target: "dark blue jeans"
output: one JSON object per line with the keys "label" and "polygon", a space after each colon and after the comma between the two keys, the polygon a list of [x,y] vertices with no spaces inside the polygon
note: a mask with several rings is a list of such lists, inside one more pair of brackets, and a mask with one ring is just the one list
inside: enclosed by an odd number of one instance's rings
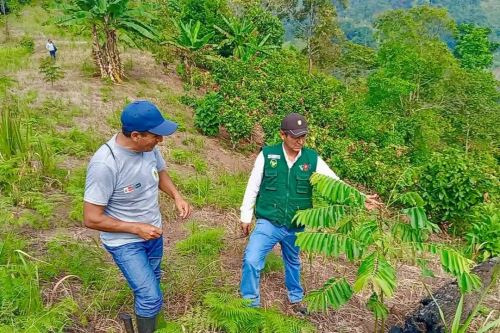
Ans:
{"label": "dark blue jeans", "polygon": [[163,236],[157,239],[146,241],[136,242],[114,247],[104,246],[112,256],[115,262],[122,272],[134,294],[135,304],[135,313],[142,317],[155,317],[161,310],[163,300],[162,293],[160,289],[160,267],[163,251]]}
{"label": "dark blue jeans", "polygon": [[56,52],[54,49],[53,51],[49,51],[51,57],[54,59],[56,58]]}

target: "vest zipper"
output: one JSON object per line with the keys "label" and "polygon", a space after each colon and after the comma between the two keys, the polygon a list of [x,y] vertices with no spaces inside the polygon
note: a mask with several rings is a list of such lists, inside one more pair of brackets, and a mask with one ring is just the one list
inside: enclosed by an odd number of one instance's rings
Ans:
{"label": "vest zipper", "polygon": [[287,177],[286,194],[286,200],[285,211],[285,215],[284,217],[286,221],[288,214],[288,210],[289,192],[289,183],[290,169],[287,164],[288,171],[287,172]]}

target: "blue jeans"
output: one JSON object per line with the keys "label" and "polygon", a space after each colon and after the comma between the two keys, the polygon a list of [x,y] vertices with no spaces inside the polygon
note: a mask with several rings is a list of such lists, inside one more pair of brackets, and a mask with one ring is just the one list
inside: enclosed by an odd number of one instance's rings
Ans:
{"label": "blue jeans", "polygon": [[250,237],[246,248],[244,254],[242,269],[242,276],[240,286],[240,292],[243,298],[252,300],[251,306],[256,307],[260,306],[260,295],[259,290],[261,270],[264,268],[266,256],[278,242],[280,243],[285,267],[285,285],[288,291],[288,297],[291,303],[301,302],[304,294],[300,279],[301,264],[299,255],[300,249],[295,244],[296,236],[296,232],[302,229],[289,229],[283,226],[279,227],[264,219],[258,219],[255,227]]}
{"label": "blue jeans", "polygon": [[162,293],[160,289],[160,267],[163,251],[163,237],[152,240],[130,243],[114,247],[104,246],[112,256],[115,262],[122,272],[134,294],[135,304],[135,314],[143,317],[155,317],[161,310],[163,299]]}

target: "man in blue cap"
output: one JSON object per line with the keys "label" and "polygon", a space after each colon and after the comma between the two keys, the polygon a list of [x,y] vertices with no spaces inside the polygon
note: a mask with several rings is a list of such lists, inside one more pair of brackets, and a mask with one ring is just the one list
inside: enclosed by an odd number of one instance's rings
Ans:
{"label": "man in blue cap", "polygon": [[162,307],[162,294],[160,288],[160,265],[163,251],[162,224],[158,200],[158,189],[168,194],[174,201],[181,218],[186,219],[191,213],[191,207],[181,196],[166,171],[166,165],[157,146],[165,136],[173,134],[177,128],[177,124],[164,118],[153,103],[143,100],[138,100],[127,105],[121,115],[122,131],[115,135],[96,152],[88,165],[84,199],[84,222],[86,227],[101,231],[100,236],[105,248],[109,251],[134,293],[136,318],[139,333],[153,332],[156,328],[156,318]]}

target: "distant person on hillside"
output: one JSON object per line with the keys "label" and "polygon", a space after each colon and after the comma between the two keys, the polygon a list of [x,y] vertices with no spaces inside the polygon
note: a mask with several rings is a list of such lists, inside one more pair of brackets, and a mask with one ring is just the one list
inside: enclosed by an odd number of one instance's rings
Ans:
{"label": "distant person on hillside", "polygon": [[[316,172],[339,180],[337,176],[315,151],[304,147],[308,128],[307,120],[301,115],[296,113],[291,113],[282,120],[280,132],[282,143],[264,147],[257,157],[243,199],[240,218],[242,231],[245,236],[249,234],[254,210],[257,221],[244,252],[240,290],[242,297],[251,300],[251,307],[260,307],[260,274],[265,264],[265,258],[276,244],[280,242],[282,255],[285,266],[285,284],[292,309],[299,314],[307,315],[307,308],[301,303],[304,295],[300,277],[301,267],[299,247],[295,245],[296,233],[303,230],[303,227],[298,227],[292,220],[297,210],[312,208],[312,187],[309,180],[312,174]],[[366,196],[366,205],[368,209],[372,209],[381,203],[376,201],[376,195]]]}
{"label": "distant person on hillside", "polygon": [[134,294],[136,320],[139,333],[153,332],[156,328],[156,317],[161,311],[163,300],[160,285],[160,267],[163,251],[162,222],[158,199],[159,190],[168,194],[174,201],[181,218],[186,219],[191,213],[191,207],[182,197],[173,183],[166,170],[166,163],[156,145],[163,141],[163,137],[173,134],[177,128],[177,124],[164,118],[156,106],[149,101],[139,100],[126,105],[121,114],[122,130],[98,149],[88,165],[84,198],[84,222],[86,227],[101,231],[100,237],[104,245],[125,277]]}
{"label": "distant person on hillside", "polygon": [[52,41],[52,40],[49,39],[46,45],[46,49],[48,50],[51,57],[51,58],[55,60],[56,58],[57,47],[55,45]]}

